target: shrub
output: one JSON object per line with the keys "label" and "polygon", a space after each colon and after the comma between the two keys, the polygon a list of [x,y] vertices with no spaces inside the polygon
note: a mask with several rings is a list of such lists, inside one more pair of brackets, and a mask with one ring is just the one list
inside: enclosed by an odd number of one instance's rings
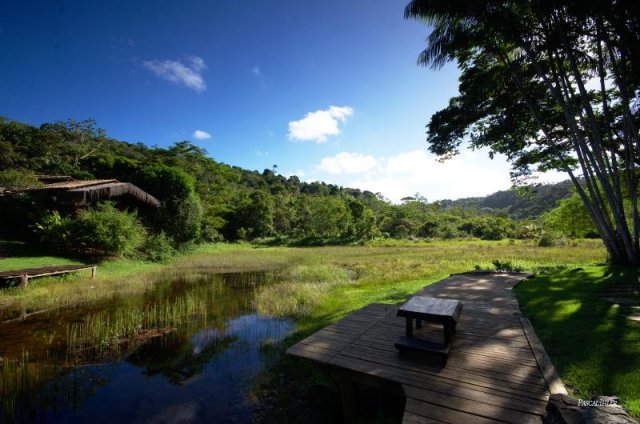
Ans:
{"label": "shrub", "polygon": [[155,262],[163,262],[172,258],[177,253],[173,246],[174,241],[163,232],[150,236],[147,240],[143,250],[147,256],[148,259]]}
{"label": "shrub", "polygon": [[200,239],[202,227],[203,209],[199,197],[195,192],[191,192],[184,198],[173,197],[163,202],[160,212],[161,221],[160,225],[162,229],[167,231],[177,243],[183,243]]}
{"label": "shrub", "polygon": [[549,233],[544,233],[538,240],[538,246],[543,247],[552,247],[558,244],[558,240],[553,234]]}
{"label": "shrub", "polygon": [[58,212],[54,210],[43,215],[34,225],[34,230],[39,237],[43,247],[54,253],[62,253],[69,252],[72,248],[74,244],[74,221],[67,217],[63,218]]}
{"label": "shrub", "polygon": [[154,165],[140,169],[132,178],[135,183],[158,198],[162,204],[159,212],[155,217],[155,227],[157,231],[164,230],[177,244],[199,239],[201,235],[203,216],[203,210],[201,201],[194,188],[195,182],[194,178],[182,170],[162,165]]}
{"label": "shrub", "polygon": [[120,211],[114,207],[112,203],[107,202],[99,204],[93,208],[82,210],[78,215],[73,226],[74,239],[83,247],[101,255],[110,255],[121,256],[133,253],[137,249],[142,246],[146,238],[146,231],[135,215],[126,211]]}
{"label": "shrub", "polygon": [[514,263],[510,261],[501,261],[496,259],[492,261],[493,266],[495,267],[496,271],[511,272],[524,272],[525,268],[522,266]]}

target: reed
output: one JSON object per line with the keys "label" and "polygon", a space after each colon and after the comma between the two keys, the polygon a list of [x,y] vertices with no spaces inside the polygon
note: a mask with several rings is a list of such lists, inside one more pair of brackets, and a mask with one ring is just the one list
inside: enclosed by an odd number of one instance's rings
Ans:
{"label": "reed", "polygon": [[175,330],[178,325],[183,324],[196,318],[206,321],[207,317],[207,307],[206,300],[200,297],[198,292],[192,291],[171,301],[150,304],[140,308],[125,307],[114,310],[104,310],[87,316],[80,322],[72,322],[67,325],[66,336],[66,353],[69,361],[77,361],[87,357],[101,356],[108,353],[117,354],[124,348],[138,340]]}

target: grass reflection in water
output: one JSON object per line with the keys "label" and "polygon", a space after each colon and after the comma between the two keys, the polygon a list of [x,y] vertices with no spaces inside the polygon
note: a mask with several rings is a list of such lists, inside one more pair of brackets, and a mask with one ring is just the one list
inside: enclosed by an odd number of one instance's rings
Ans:
{"label": "grass reflection in water", "polygon": [[[113,299],[105,304],[43,314],[34,319],[0,326],[0,337],[4,340],[0,354],[3,358],[0,386],[1,409],[0,422],[65,421],[78,422],[101,411],[105,404],[113,403],[122,414],[117,420],[133,422],[140,419],[122,400],[114,401],[114,393],[128,391],[149,398],[152,394],[158,405],[143,407],[139,414],[150,414],[169,406],[167,399],[180,399],[195,390],[203,395],[212,395],[221,389],[220,384],[231,393],[227,396],[218,396],[220,405],[215,405],[215,397],[208,397],[207,408],[193,405],[193,421],[207,421],[207,414],[218,411],[230,417],[250,417],[250,408],[242,398],[242,392],[248,381],[260,370],[262,346],[280,341],[292,327],[288,320],[254,314],[255,296],[260,287],[274,283],[276,276],[253,272],[228,274],[193,274],[159,284],[151,291],[142,295]],[[213,375],[206,381],[200,381],[214,369],[224,378]]]}

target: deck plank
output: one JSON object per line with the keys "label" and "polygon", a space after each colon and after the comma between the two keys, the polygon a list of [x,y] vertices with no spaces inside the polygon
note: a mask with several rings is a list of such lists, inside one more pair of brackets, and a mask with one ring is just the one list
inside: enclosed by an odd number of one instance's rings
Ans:
{"label": "deck plank", "polygon": [[[394,345],[398,338],[405,334],[405,319],[396,316],[397,305],[372,304],[351,314],[296,344],[287,351],[291,355],[312,360],[344,374],[359,384],[371,384],[375,380],[377,387],[384,387],[386,382],[401,385],[406,401],[403,423],[450,423],[481,424],[498,422],[507,423],[540,423],[549,397],[548,385],[530,344],[530,336],[523,330],[518,303],[512,291],[513,287],[528,275],[520,274],[480,274],[470,273],[454,275],[421,289],[417,294],[461,301],[464,306],[445,368],[436,360],[418,355],[400,355]],[[438,341],[442,339],[442,326],[426,324],[415,332],[416,336]]]}

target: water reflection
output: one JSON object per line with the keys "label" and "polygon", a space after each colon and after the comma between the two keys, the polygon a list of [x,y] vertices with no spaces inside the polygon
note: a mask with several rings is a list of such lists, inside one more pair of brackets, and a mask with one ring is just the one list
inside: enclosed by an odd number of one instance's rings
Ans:
{"label": "water reflection", "polygon": [[1,422],[245,422],[250,420],[252,409],[246,398],[246,388],[262,367],[262,348],[281,341],[293,327],[291,321],[258,315],[253,309],[253,300],[260,285],[277,283],[277,274],[250,273],[188,275],[158,284],[153,291],[85,309],[73,309],[37,315],[24,321],[0,325],[0,357],[4,358],[0,387],[2,401]]}

